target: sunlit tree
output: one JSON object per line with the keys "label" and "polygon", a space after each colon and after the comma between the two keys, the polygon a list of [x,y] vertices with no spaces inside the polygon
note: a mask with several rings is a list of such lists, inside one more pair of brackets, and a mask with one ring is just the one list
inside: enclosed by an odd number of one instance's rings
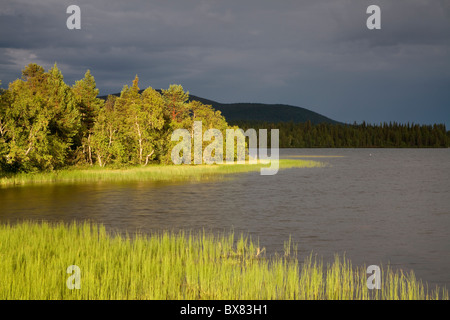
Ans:
{"label": "sunlit tree", "polygon": [[187,104],[189,97],[189,92],[185,92],[181,85],[177,85],[171,84],[167,90],[162,90],[162,95],[166,103],[166,111],[169,115],[172,121],[177,122],[181,122],[187,115],[188,111]]}
{"label": "sunlit tree", "polygon": [[93,132],[93,128],[99,112],[104,104],[104,100],[97,98],[99,91],[96,86],[95,78],[91,75],[90,70],[87,70],[83,79],[76,82],[72,89],[76,100],[76,104],[81,116],[81,124],[79,132],[75,138],[74,145],[75,147],[79,147],[86,161],[91,165],[93,164],[92,148],[91,137]]}
{"label": "sunlit tree", "polygon": [[80,116],[75,104],[75,99],[70,88],[64,82],[62,74],[55,64],[47,73],[43,68],[35,64],[30,64],[22,71],[22,79],[18,79],[9,85],[7,96],[8,100],[3,112],[7,130],[3,138],[7,141],[6,164],[13,168],[28,171],[53,169],[64,166],[75,136],[79,129],[80,123]]}

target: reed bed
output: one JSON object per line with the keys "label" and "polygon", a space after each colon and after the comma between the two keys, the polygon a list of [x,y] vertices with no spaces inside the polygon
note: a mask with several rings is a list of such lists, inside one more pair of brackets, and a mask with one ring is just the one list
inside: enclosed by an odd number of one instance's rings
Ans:
{"label": "reed bed", "polygon": [[[284,299],[448,299],[448,290],[436,288],[431,290],[412,274],[388,269],[382,271],[382,286],[380,290],[369,290],[366,285],[367,279],[364,267],[354,268],[346,258],[337,256],[334,262],[325,266],[318,258],[311,255],[299,264],[295,248],[289,240],[285,246],[285,252],[267,257],[258,243],[243,235],[237,237],[232,233],[215,235],[204,232],[189,233],[185,232],[162,232],[149,235],[137,234],[121,236],[107,232],[104,226],[91,223],[54,224],[25,221],[14,225],[6,224],[0,225],[0,299],[35,299],[40,300],[69,299],[115,300],[132,299],[186,299],[190,300],[209,299],[255,299],[259,300]],[[70,264],[80,267],[80,289],[68,289],[67,280],[71,275],[65,272]]]}
{"label": "reed bed", "polygon": [[[197,165],[152,165],[119,169],[92,167],[77,169],[73,168],[48,172],[34,173],[22,173],[11,175],[0,176],[0,187],[45,183],[62,182],[90,182],[97,181],[118,182],[122,181],[126,182],[141,181],[175,181],[194,180],[198,181],[222,175],[255,171],[259,171],[262,167],[268,167],[268,165],[259,163],[255,164],[244,164]],[[279,162],[279,169],[298,168],[305,168],[322,167],[326,164],[315,161],[280,159]]]}

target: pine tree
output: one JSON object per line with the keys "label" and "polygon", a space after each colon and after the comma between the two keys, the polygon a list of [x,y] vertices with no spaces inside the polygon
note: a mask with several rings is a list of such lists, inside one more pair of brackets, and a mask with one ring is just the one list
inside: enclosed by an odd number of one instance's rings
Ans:
{"label": "pine tree", "polygon": [[91,138],[94,124],[98,115],[99,110],[103,107],[104,103],[102,99],[97,98],[99,91],[96,86],[95,78],[91,75],[90,70],[87,70],[83,79],[76,82],[72,89],[76,99],[77,108],[81,115],[81,124],[79,132],[75,138],[75,142],[74,143],[75,147],[81,147],[81,151],[85,156],[85,160],[87,160],[90,165],[93,165]]}
{"label": "pine tree", "polygon": [[186,103],[189,98],[189,92],[184,92],[182,85],[170,85],[168,90],[162,90],[162,95],[166,102],[166,111],[170,116],[171,120],[174,121],[180,122],[186,117],[187,110],[188,112]]}

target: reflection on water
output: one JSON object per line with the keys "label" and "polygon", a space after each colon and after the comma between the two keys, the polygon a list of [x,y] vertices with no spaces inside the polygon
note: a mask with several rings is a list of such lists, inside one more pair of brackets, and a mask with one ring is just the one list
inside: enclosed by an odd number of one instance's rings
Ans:
{"label": "reflection on water", "polygon": [[103,224],[112,230],[121,232],[173,230],[194,230],[205,229],[214,232],[233,231],[249,234],[271,253],[283,250],[283,242],[288,240],[290,235],[298,245],[300,257],[315,253],[331,262],[334,253],[345,254],[356,265],[387,264],[414,271],[418,277],[430,283],[450,286],[450,183],[448,176],[450,169],[450,149],[287,149],[280,152],[283,157],[316,159],[331,164],[324,168],[293,169],[281,170],[275,176],[262,176],[257,172],[234,175],[232,179],[221,179],[199,183],[98,183],[67,185],[46,185],[0,189],[0,220],[13,222],[25,219],[56,221],[88,220]]}

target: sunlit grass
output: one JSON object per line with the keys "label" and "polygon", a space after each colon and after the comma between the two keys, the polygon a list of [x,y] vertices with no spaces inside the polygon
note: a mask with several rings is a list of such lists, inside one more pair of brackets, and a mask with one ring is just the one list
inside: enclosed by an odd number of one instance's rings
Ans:
{"label": "sunlit grass", "polygon": [[[428,290],[412,273],[404,274],[400,271],[382,270],[382,288],[378,290],[369,290],[366,285],[367,277],[364,267],[354,268],[346,258],[337,256],[335,262],[324,267],[322,261],[311,255],[302,264],[298,261],[295,248],[288,240],[284,253],[267,257],[256,242],[245,236],[235,237],[234,233],[214,235],[203,232],[194,233],[180,232],[162,232],[147,236],[138,234],[128,237],[109,234],[102,225],[86,223],[72,225],[24,222],[14,225],[5,224],[0,226],[0,299],[206,299],[366,299],[448,299],[448,290]],[[81,270],[81,289],[69,289],[66,283],[69,276],[66,272],[69,265],[77,265]]]}
{"label": "sunlit grass", "polygon": [[[270,166],[266,164],[247,164],[196,165],[151,165],[143,167],[133,167],[122,169],[112,169],[96,167],[77,169],[70,169],[40,173],[23,173],[7,176],[0,178],[0,186],[4,186],[21,185],[37,183],[68,182],[115,181],[164,181],[201,180],[213,176],[254,171],[258,171],[262,168]],[[280,169],[295,168],[307,168],[324,166],[323,163],[315,161],[282,159],[278,161]]]}

